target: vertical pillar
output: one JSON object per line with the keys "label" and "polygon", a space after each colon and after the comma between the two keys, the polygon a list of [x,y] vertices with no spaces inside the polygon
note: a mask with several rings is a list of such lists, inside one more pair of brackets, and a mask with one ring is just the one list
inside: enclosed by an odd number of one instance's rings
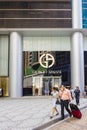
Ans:
{"label": "vertical pillar", "polygon": [[74,86],[79,86],[81,91],[83,92],[84,90],[84,59],[83,44],[83,37],[82,33],[78,32],[76,32],[72,35],[71,42],[72,42],[71,45],[71,84],[74,89],[76,87]]}
{"label": "vertical pillar", "polygon": [[22,95],[22,40],[20,35],[16,32],[12,32],[10,35],[10,65],[9,70],[10,68],[9,72],[11,73],[9,73],[10,81],[10,97],[21,97]]}
{"label": "vertical pillar", "polygon": [[[71,85],[74,89],[76,87],[74,86],[79,86],[81,91],[83,92],[84,90],[84,57],[83,42],[83,34],[81,32],[77,31],[74,30],[74,32],[71,37]],[[75,29],[82,29],[82,0],[72,0],[72,28]]]}
{"label": "vertical pillar", "polygon": [[82,0],[72,0],[72,26],[74,29],[78,28],[76,29],[81,29],[82,27]]}

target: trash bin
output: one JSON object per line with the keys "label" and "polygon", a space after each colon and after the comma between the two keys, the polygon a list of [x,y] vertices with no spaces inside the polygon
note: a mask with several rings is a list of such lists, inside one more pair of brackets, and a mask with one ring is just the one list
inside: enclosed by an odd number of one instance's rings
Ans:
{"label": "trash bin", "polygon": [[0,88],[0,97],[3,97],[3,88]]}

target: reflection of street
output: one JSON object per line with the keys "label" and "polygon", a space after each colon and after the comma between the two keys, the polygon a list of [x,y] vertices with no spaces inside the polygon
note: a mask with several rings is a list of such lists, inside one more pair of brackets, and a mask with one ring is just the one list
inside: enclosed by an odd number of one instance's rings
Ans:
{"label": "reflection of street", "polygon": [[9,83],[9,78],[7,77],[1,77],[0,80],[0,88],[1,88],[3,92],[2,91],[3,95],[4,96],[9,96],[9,85],[8,87]]}
{"label": "reflection of street", "polygon": [[49,95],[49,87],[47,86],[45,86],[45,90],[44,91],[45,95]]}
{"label": "reflection of street", "polygon": [[57,85],[60,86],[61,84],[61,76],[44,76],[42,72],[41,74],[36,74],[35,76],[35,74],[32,76],[28,76],[24,77],[24,84],[23,88],[25,89],[29,89],[28,88],[30,89],[28,90],[32,89],[32,93],[30,95],[30,91],[28,91],[27,95],[23,95],[26,96],[31,95],[35,96],[34,95],[40,96],[41,95],[50,95],[51,90],[53,86]]}
{"label": "reflection of street", "polygon": [[38,96],[38,88],[35,88],[35,95]]}
{"label": "reflection of street", "polygon": [[43,95],[50,95],[50,93],[52,86],[52,79],[50,78],[43,78]]}

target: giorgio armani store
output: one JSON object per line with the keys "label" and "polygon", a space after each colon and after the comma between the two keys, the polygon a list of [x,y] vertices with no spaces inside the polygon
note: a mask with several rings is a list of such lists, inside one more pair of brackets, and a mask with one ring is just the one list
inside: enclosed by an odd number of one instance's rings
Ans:
{"label": "giorgio armani store", "polygon": [[3,92],[4,96],[15,97],[19,97],[33,95],[31,96],[38,95],[49,95],[50,91],[53,86],[60,86],[62,83],[68,86],[72,86],[73,89],[75,86],[79,86],[81,92],[84,92],[84,88],[87,84],[87,29],[82,28],[83,23],[82,22],[83,17],[82,16],[82,0],[0,0],[0,88],[3,88]]}

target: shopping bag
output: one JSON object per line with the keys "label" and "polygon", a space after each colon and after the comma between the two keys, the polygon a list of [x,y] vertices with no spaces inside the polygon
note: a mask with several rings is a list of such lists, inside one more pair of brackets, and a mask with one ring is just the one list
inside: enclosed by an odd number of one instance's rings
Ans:
{"label": "shopping bag", "polygon": [[60,99],[58,98],[57,97],[56,104],[60,104]]}

